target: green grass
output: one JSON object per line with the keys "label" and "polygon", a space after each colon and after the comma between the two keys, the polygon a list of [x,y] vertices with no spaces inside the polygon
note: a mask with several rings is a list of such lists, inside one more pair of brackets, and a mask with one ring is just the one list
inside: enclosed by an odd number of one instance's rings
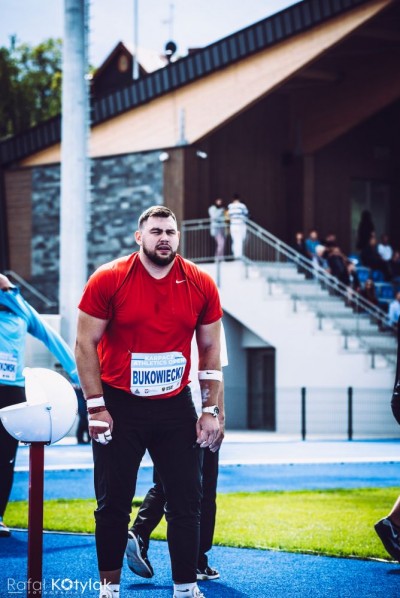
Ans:
{"label": "green grass", "polygon": [[[218,498],[218,510],[214,544],[238,547],[247,547],[339,556],[355,556],[361,558],[389,558],[373,529],[373,524],[388,513],[398,495],[398,488],[370,488],[343,490],[268,492],[220,494]],[[94,529],[93,513],[95,500],[51,500],[44,503],[44,528],[48,530],[93,533]],[[27,528],[27,501],[9,503],[6,515],[6,523],[12,527]],[[165,521],[154,531],[153,538],[165,539]],[[131,518],[135,517],[140,500],[135,499]]]}

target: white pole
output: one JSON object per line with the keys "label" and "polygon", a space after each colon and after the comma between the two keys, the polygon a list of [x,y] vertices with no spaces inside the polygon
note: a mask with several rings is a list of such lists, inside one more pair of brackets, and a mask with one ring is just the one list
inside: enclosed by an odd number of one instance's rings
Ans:
{"label": "white pole", "polygon": [[138,51],[138,0],[134,0],[134,16],[133,45],[133,70],[132,75],[134,80],[137,80],[139,78],[139,74]]}
{"label": "white pole", "polygon": [[60,289],[59,294],[62,334],[70,346],[74,346],[76,335],[77,305],[87,278],[87,250],[86,246],[87,226],[88,164],[87,153],[88,129],[88,98],[86,76],[88,63],[87,56],[87,0],[64,0],[64,30],[62,104],[61,185],[60,216]]}

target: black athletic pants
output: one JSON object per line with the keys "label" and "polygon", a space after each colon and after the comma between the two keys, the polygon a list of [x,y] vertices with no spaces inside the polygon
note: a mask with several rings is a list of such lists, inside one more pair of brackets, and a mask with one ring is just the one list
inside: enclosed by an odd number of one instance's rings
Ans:
{"label": "black athletic pants", "polygon": [[[0,516],[3,517],[7,506],[12,487],[13,482],[15,462],[18,445],[18,441],[8,433],[0,420]],[[0,408],[2,408],[26,401],[25,390],[23,387],[0,384]]]}
{"label": "black athletic pants", "polygon": [[165,512],[168,526],[167,535],[171,561],[173,581],[178,583],[195,582],[199,541],[201,489],[201,466],[202,452],[196,441],[196,425],[197,417],[188,386],[176,397],[164,399],[143,399],[104,384],[104,396],[107,407],[114,421],[113,440],[106,446],[93,441],[95,488],[98,507],[95,512],[96,526],[96,543],[99,567],[102,571],[118,569],[122,567],[130,518],[132,500],[135,492],[138,468],[147,448],[162,480],[166,495]]}
{"label": "black athletic pants", "polygon": [[[208,565],[208,560],[207,553],[212,547],[216,516],[216,498],[218,471],[219,451],[214,453],[207,449],[201,449],[203,453],[202,478],[202,487],[203,495],[201,503],[200,534],[200,539],[198,561],[198,569],[204,570]],[[136,535],[139,534],[148,550],[150,535],[157,526],[164,515],[165,495],[163,486],[160,478],[154,467],[153,477],[154,485],[147,493],[140,507],[135,520],[131,528]]]}

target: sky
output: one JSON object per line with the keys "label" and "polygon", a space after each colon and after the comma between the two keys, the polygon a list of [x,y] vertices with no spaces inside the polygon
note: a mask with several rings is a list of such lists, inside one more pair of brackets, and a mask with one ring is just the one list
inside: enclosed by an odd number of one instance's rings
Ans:
{"label": "sky", "polygon": [[[184,55],[188,48],[203,47],[285,8],[299,0],[136,0],[138,11],[138,45],[161,54],[167,41],[171,39],[177,44],[179,54]],[[64,0],[0,0],[0,46],[10,47],[10,35],[16,35],[19,42],[35,45],[51,37],[63,37],[63,22]],[[92,65],[98,67],[121,40],[133,48],[134,34],[134,12],[135,0],[90,0],[89,58]]]}

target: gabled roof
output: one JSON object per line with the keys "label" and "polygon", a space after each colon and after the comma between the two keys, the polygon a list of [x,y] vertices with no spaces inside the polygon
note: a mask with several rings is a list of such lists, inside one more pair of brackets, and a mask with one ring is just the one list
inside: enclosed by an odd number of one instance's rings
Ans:
{"label": "gabled roof", "polygon": [[[113,92],[92,102],[91,124],[94,126],[109,119],[213,73],[289,38],[323,23],[362,4],[366,4],[369,0],[304,0],[288,8],[226,37],[136,81],[126,87]],[[15,136],[0,143],[0,164],[12,163],[61,141],[61,116],[57,116],[25,132]]]}

